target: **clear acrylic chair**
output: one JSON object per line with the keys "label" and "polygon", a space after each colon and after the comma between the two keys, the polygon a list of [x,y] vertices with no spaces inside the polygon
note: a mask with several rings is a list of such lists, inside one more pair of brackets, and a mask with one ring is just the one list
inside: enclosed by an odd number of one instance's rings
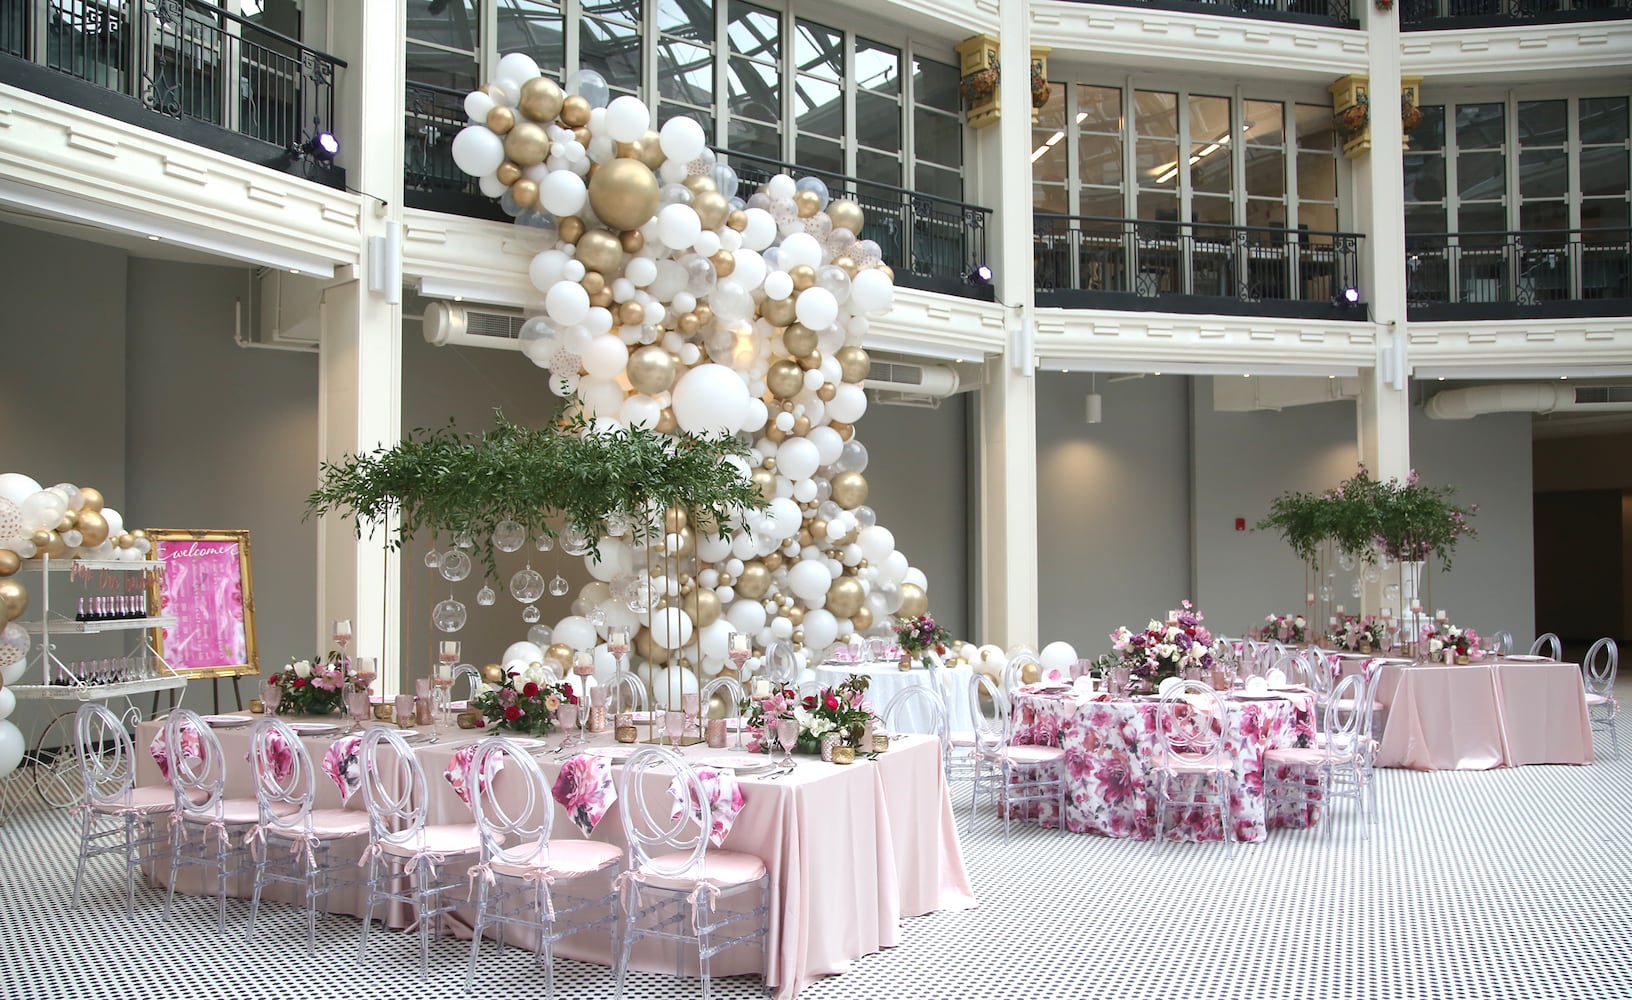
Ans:
{"label": "clear acrylic chair", "polygon": [[1041,663],[1031,652],[1022,651],[1017,653],[1009,659],[1003,668],[1000,677],[1001,688],[1004,694],[1012,696],[1016,688],[1024,684],[1023,675],[1027,664],[1036,665],[1040,677],[1042,669]]}
{"label": "clear acrylic chair", "polygon": [[[1330,807],[1336,798],[1352,798],[1365,812],[1364,800],[1367,793],[1366,764],[1361,744],[1368,739],[1363,708],[1367,684],[1363,675],[1351,674],[1337,684],[1325,709],[1322,735],[1315,746],[1307,748],[1285,747],[1268,749],[1264,754],[1266,796],[1279,802],[1298,797],[1306,809],[1325,808],[1323,836],[1329,840],[1333,822]],[[1362,814],[1362,835],[1369,838],[1369,825]]]}
{"label": "clear acrylic chair", "polygon": [[1618,668],[1618,645],[1612,637],[1605,637],[1596,641],[1590,648],[1582,664],[1586,700],[1593,730],[1608,733],[1612,755],[1618,758],[1619,752],[1616,724],[1618,705],[1614,691]]}
{"label": "clear acrylic chair", "polygon": [[1491,640],[1498,655],[1506,655],[1512,653],[1514,641],[1511,632],[1506,630],[1499,630],[1492,635]]}
{"label": "clear acrylic chair", "polygon": [[1542,655],[1545,646],[1547,656],[1554,661],[1562,660],[1562,644],[1556,633],[1548,632],[1538,636],[1530,648],[1530,655]]}
{"label": "clear acrylic chair", "polygon": [[1235,777],[1236,759],[1230,754],[1225,736],[1228,726],[1225,703],[1220,694],[1201,682],[1187,680],[1171,686],[1156,708],[1157,741],[1148,769],[1154,789],[1156,815],[1155,850],[1159,853],[1165,843],[1167,818],[1176,807],[1186,813],[1215,808],[1219,812],[1222,837],[1232,855],[1235,843],[1231,798]]}
{"label": "clear acrylic chair", "polygon": [[615,705],[615,713],[634,712],[643,712],[648,709],[650,699],[646,686],[639,676],[629,670],[618,670],[613,675],[609,683],[609,705]]}
{"label": "clear acrylic chair", "polygon": [[1066,812],[1067,771],[1064,750],[1059,747],[1013,743],[1013,715],[1009,697],[986,675],[977,673],[972,678],[969,690],[970,712],[975,721],[976,743],[972,763],[971,825],[977,809],[982,786],[988,786],[988,799],[995,797],[1004,821],[1004,844],[1009,842],[1011,822],[1017,806],[1052,802],[1056,805],[1059,830],[1067,831]]}
{"label": "clear acrylic chair", "polygon": [[[174,709],[164,723],[173,806],[171,817],[171,860],[164,916],[170,918],[179,871],[185,866],[212,868],[216,876],[217,930],[225,931],[227,882],[250,868],[248,854],[240,837],[259,820],[258,806],[253,798],[228,798],[225,793],[227,761],[213,730],[189,709]],[[195,831],[199,839],[195,848],[192,837]]]}
{"label": "clear acrylic chair", "polygon": [[[897,692],[885,706],[881,717],[890,734],[923,733],[936,736],[941,745],[943,758],[951,752],[946,719],[946,706],[935,688],[923,685],[911,685]],[[921,719],[929,719],[927,727]]]}
{"label": "clear acrylic chair", "polygon": [[[703,1000],[710,996],[710,958],[729,948],[758,942],[765,986],[769,988],[768,931],[770,888],[768,871],[762,859],[752,854],[709,847],[711,812],[707,793],[699,777],[679,755],[665,747],[645,746],[626,762],[619,784],[619,807],[629,854],[626,870],[618,877],[622,892],[621,951],[616,970],[617,996],[622,996],[634,942],[647,937],[696,945]],[[676,782],[694,809],[674,809],[670,790]],[[722,906],[734,897],[744,897],[748,910]]]}
{"label": "clear acrylic chair", "polygon": [[[167,838],[155,829],[155,819],[174,810],[174,795],[170,787],[135,787],[135,751],[133,739],[123,720],[98,701],[82,703],[75,716],[76,750],[81,767],[83,800],[77,808],[81,825],[80,845],[70,906],[78,907],[88,860],[94,857],[118,853],[125,860],[126,914],[134,914],[136,874],[143,863],[143,848],[151,861],[155,848]],[[102,819],[113,819],[114,825],[98,831],[97,826]]]}
{"label": "clear acrylic chair", "polygon": [[[609,928],[615,935],[619,916],[618,895],[611,875],[624,857],[615,845],[579,839],[551,839],[556,804],[536,757],[504,736],[491,736],[477,745],[468,767],[465,787],[471,790],[471,806],[481,844],[480,862],[469,870],[476,895],[476,912],[465,991],[473,991],[484,932],[497,929],[501,952],[506,925],[529,931],[528,941],[544,971],[544,999],[553,1000],[553,943],[583,931]],[[595,883],[587,895],[573,889]],[[494,774],[490,782],[480,776]]]}
{"label": "clear acrylic chair", "polygon": [[369,819],[369,843],[362,858],[368,865],[366,907],[362,923],[359,960],[366,962],[369,931],[377,905],[398,902],[412,906],[418,930],[421,976],[428,974],[431,926],[463,900],[464,880],[442,881],[439,868],[452,859],[480,853],[480,840],[474,824],[427,824],[430,790],[421,764],[402,736],[390,727],[376,725],[363,735],[360,757],[363,796]]}
{"label": "clear acrylic chair", "polygon": [[706,715],[710,710],[711,700],[715,693],[722,692],[727,708],[726,718],[732,720],[736,734],[736,747],[742,749],[744,728],[742,717],[742,707],[746,699],[746,694],[741,684],[733,677],[721,675],[703,685],[700,694],[701,711]]}
{"label": "clear acrylic chair", "polygon": [[[269,881],[300,886],[304,899],[308,953],[315,953],[317,901],[337,889],[355,882],[334,878],[339,871],[356,867],[353,863],[331,861],[330,850],[335,843],[369,835],[368,814],[353,809],[314,809],[317,788],[315,767],[306,746],[289,725],[273,715],[258,720],[251,730],[249,756],[260,820],[245,836],[253,850],[255,875],[245,940],[252,941],[264,888]],[[269,864],[273,841],[286,849],[291,865]]]}

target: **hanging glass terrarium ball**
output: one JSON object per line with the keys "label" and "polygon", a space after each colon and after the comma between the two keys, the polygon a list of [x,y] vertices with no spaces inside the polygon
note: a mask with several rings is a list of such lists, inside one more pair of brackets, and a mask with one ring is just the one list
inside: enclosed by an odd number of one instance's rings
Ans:
{"label": "hanging glass terrarium ball", "polygon": [[489,586],[485,584],[477,593],[476,600],[479,606],[487,607],[495,604],[496,600],[496,592]]}
{"label": "hanging glass terrarium ball", "polygon": [[554,537],[546,532],[541,531],[537,536],[535,540],[535,548],[540,552],[548,552],[554,549],[555,545]]}
{"label": "hanging glass terrarium ball", "polygon": [[513,552],[519,550],[526,542],[526,530],[520,523],[510,519],[505,519],[495,526],[492,536],[493,545],[504,552]]}
{"label": "hanging glass terrarium ball", "polygon": [[590,551],[590,540],[587,534],[575,528],[569,527],[563,534],[561,541],[562,550],[570,555],[580,556]]}
{"label": "hanging glass terrarium ball", "polygon": [[649,611],[651,599],[651,586],[649,580],[642,578],[634,581],[629,587],[627,592],[626,603],[629,609],[636,614],[644,614]]}
{"label": "hanging glass terrarium ball", "polygon": [[597,626],[604,626],[607,622],[607,616],[605,610],[597,605],[589,610],[586,616],[591,622]]}
{"label": "hanging glass terrarium ball", "polygon": [[540,610],[536,605],[530,604],[522,610],[522,618],[524,622],[531,623],[535,623],[539,621],[540,617]]}
{"label": "hanging glass terrarium ball", "polygon": [[1357,598],[1362,596],[1363,590],[1362,582],[1359,578],[1355,578],[1352,582],[1350,591],[1352,596]]}
{"label": "hanging glass terrarium ball", "polygon": [[557,573],[550,581],[548,587],[549,591],[552,596],[560,597],[565,595],[569,589],[568,582]]}
{"label": "hanging glass terrarium ball", "polygon": [[461,602],[451,597],[440,602],[433,608],[432,621],[434,626],[440,631],[447,633],[457,632],[464,627],[467,619],[467,607]]}
{"label": "hanging glass terrarium ball", "polygon": [[544,578],[529,566],[514,573],[510,581],[510,592],[517,601],[524,604],[531,604],[543,594],[545,586]]}
{"label": "hanging glass terrarium ball", "polygon": [[1346,551],[1340,553],[1338,560],[1339,567],[1345,572],[1353,572],[1357,566],[1357,560],[1354,555]]}
{"label": "hanging glass terrarium ball", "polygon": [[443,553],[440,560],[440,572],[443,577],[452,582],[458,582],[468,577],[472,565],[470,557],[462,549],[454,548]]}
{"label": "hanging glass terrarium ball", "polygon": [[440,565],[440,554],[434,549],[425,554],[423,561],[426,568],[437,569]]}
{"label": "hanging glass terrarium ball", "polygon": [[471,549],[475,546],[469,532],[460,532],[455,534],[455,547],[462,549]]}
{"label": "hanging glass terrarium ball", "polygon": [[1366,583],[1376,584],[1381,578],[1381,570],[1376,566],[1372,565],[1366,567],[1363,574]]}
{"label": "hanging glass terrarium ball", "polygon": [[1401,591],[1399,585],[1395,584],[1390,584],[1384,587],[1384,599],[1392,605],[1398,605]]}
{"label": "hanging glass terrarium ball", "polygon": [[1333,596],[1333,588],[1328,585],[1322,585],[1319,589],[1319,596],[1322,601],[1330,601]]}
{"label": "hanging glass terrarium ball", "polygon": [[545,624],[535,624],[528,630],[527,640],[541,647],[547,647],[552,643],[553,629]]}
{"label": "hanging glass terrarium ball", "polygon": [[614,538],[621,537],[626,534],[630,526],[628,517],[621,512],[613,512],[606,517],[606,525],[607,535]]}

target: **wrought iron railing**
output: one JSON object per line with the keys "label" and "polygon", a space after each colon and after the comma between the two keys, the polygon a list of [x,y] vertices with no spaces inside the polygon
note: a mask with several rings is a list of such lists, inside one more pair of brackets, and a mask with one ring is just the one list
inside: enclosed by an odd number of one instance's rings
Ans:
{"label": "wrought iron railing", "polygon": [[1546,231],[1478,232],[1407,235],[1407,309],[1416,317],[1560,315],[1625,314],[1632,296],[1632,228],[1597,228]]}
{"label": "wrought iron railing", "polygon": [[810,175],[822,178],[833,198],[852,198],[863,208],[866,222],[858,238],[878,243],[883,259],[896,273],[898,283],[984,298],[991,295],[991,285],[969,280],[974,268],[987,263],[987,235],[990,209],[925,193],[801,167],[779,161],[721,149],[716,151],[720,160],[733,166],[743,187],[738,194],[745,199],[760,184],[780,172],[796,177]]}
{"label": "wrought iron railing", "polygon": [[1348,0],[1087,0],[1108,5],[1153,8],[1188,13],[1196,13],[1309,23],[1351,28],[1359,26]]}
{"label": "wrought iron railing", "polygon": [[1160,309],[1184,312],[1208,311],[1233,302],[1230,312],[1287,312],[1278,305],[1289,303],[1315,307],[1291,312],[1359,314],[1358,258],[1362,237],[1356,233],[1041,214],[1034,216],[1035,279],[1040,304]]}
{"label": "wrought iron railing", "polygon": [[1403,30],[1429,30],[1453,28],[1518,26],[1534,24],[1632,18],[1632,0],[1400,0],[1400,23]]}
{"label": "wrought iron railing", "polygon": [[0,0],[0,51],[85,83],[136,99],[149,110],[172,118],[201,122],[286,149],[297,149],[313,137],[334,128],[334,84],[342,60],[209,3],[179,0]]}
{"label": "wrought iron railing", "polygon": [[419,82],[410,82],[406,84],[404,113],[405,121],[404,183],[407,190],[480,195],[477,179],[461,171],[454,163],[451,151],[453,139],[468,122],[464,107],[465,92]]}

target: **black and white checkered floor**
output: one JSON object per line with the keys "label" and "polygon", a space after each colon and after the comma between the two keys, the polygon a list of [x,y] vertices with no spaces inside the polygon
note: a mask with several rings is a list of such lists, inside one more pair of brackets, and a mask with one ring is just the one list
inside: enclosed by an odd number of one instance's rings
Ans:
{"label": "black and white checkered floor", "polygon": [[[1157,856],[1150,845],[1025,828],[1004,848],[999,824],[987,818],[963,837],[965,856],[981,908],[907,920],[900,947],[858,961],[850,972],[809,986],[800,1000],[839,998],[1251,998],[1257,1000],[1336,998],[1605,998],[1632,994],[1632,748],[1589,767],[1538,766],[1487,772],[1381,772],[1382,822],[1365,841],[1344,802],[1329,846],[1317,831],[1273,831],[1265,844],[1243,846],[1232,860],[1214,845],[1172,845]],[[430,980],[421,980],[406,939],[397,954],[381,939],[366,972],[356,964],[357,920],[322,917],[318,957],[306,958],[298,910],[265,907],[255,945],[243,942],[246,903],[232,902],[226,936],[214,932],[212,899],[183,899],[172,922],[161,921],[162,894],[143,888],[134,921],[123,913],[122,884],[108,866],[93,870],[87,901],[76,911],[67,908],[76,842],[66,812],[46,809],[22,795],[0,828],[0,996],[9,1000],[202,997],[276,998],[447,997],[462,994],[466,947],[448,938],[436,944]],[[542,987],[532,966],[509,951],[503,960],[491,952],[477,993],[508,998],[537,996]],[[555,982],[562,998],[610,997],[613,983],[607,969],[560,961]],[[640,1000],[699,996],[696,981],[633,974],[627,995]],[[757,979],[718,980],[715,997],[758,997]],[[967,792],[959,790],[960,823],[967,814]]]}

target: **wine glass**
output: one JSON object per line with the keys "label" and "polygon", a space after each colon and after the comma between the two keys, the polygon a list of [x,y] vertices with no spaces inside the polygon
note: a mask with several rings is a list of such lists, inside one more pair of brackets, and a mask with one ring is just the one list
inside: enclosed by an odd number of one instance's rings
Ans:
{"label": "wine glass", "polygon": [[582,746],[588,743],[586,731],[590,704],[589,693],[589,678],[593,676],[595,669],[593,654],[585,649],[576,653],[572,669],[573,675],[580,678],[581,691],[577,692],[579,696],[577,720],[579,730],[576,745]]}
{"label": "wine glass", "polygon": [[729,657],[739,672],[751,655],[750,637],[744,633],[732,632],[730,636]]}
{"label": "wine glass", "polygon": [[362,732],[372,715],[372,707],[369,691],[365,689],[350,688],[346,694],[346,707],[353,723],[351,733]]}
{"label": "wine glass", "polygon": [[283,688],[275,682],[270,681],[263,686],[262,697],[264,711],[268,714],[273,715],[277,714],[283,698]]}
{"label": "wine glass", "polygon": [[792,767],[794,763],[792,756],[793,748],[798,738],[799,726],[797,719],[786,716],[777,718],[776,729],[778,741],[783,746],[784,756],[779,766],[786,767]]}
{"label": "wine glass", "polygon": [[346,647],[353,638],[353,629],[352,622],[348,619],[336,619],[332,624],[331,634],[333,641],[343,655]]}

